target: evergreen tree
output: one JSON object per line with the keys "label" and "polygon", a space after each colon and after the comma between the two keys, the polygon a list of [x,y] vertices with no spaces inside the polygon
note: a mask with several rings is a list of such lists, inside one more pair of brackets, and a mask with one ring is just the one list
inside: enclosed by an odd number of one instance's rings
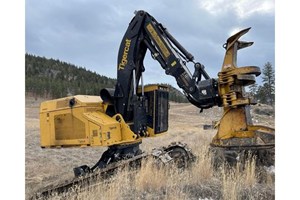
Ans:
{"label": "evergreen tree", "polygon": [[[116,79],[109,78],[98,74],[82,67],[78,67],[74,65],[68,63],[53,59],[48,59],[44,57],[36,56],[28,54],[25,54],[25,89],[26,95],[30,95],[35,97],[54,98],[59,98],[64,97],[70,95],[85,94],[90,95],[99,95],[100,90],[103,88],[114,88],[116,83]],[[188,102],[185,96],[178,90],[172,86],[168,85],[170,89],[170,101],[183,102]]]}
{"label": "evergreen tree", "polygon": [[259,86],[256,94],[255,97],[259,102],[259,103],[268,104],[268,99],[266,94],[267,94],[266,90],[266,86],[265,85],[263,86]]}
{"label": "evergreen tree", "polygon": [[266,98],[267,103],[271,105],[274,105],[275,101],[275,72],[273,68],[271,63],[269,62],[268,62],[264,65],[263,72],[262,70],[263,75],[262,77],[264,90],[263,91],[265,92]]}

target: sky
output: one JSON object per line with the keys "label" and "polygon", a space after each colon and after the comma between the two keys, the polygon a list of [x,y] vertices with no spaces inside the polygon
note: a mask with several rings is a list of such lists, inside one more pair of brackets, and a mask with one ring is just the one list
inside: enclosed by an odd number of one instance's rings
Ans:
{"label": "sky", "polygon": [[[132,18],[135,10],[145,10],[168,29],[171,34],[195,57],[195,61],[202,63],[210,76],[216,78],[218,72],[221,68],[223,61],[225,50],[222,46],[231,35],[245,28],[252,27],[248,34],[244,35],[240,40],[253,41],[254,45],[246,49],[239,51],[237,62],[239,66],[257,66],[262,67],[267,62],[271,62],[275,67],[275,9],[274,0],[249,0],[245,1],[235,0],[228,1],[224,0],[192,0],[188,1],[172,0],[154,0],[150,1],[144,0],[112,0],[108,1],[90,0],[66,0],[62,1],[44,0],[26,0],[25,5],[25,48],[27,53],[56,59],[80,66],[103,75],[113,78],[117,77],[117,59],[120,43]],[[145,68],[144,83],[168,83],[177,87],[174,77],[167,76],[157,61],[153,60],[148,52],[144,61]],[[192,62],[188,67],[193,74],[194,68]]]}

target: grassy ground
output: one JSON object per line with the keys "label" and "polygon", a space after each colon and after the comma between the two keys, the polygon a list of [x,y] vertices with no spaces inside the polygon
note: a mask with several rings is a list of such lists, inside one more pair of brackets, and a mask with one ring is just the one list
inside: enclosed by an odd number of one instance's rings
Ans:
{"label": "grassy ground", "polygon": [[[167,168],[158,169],[151,164],[151,160],[143,162],[141,170],[136,172],[126,169],[119,172],[109,180],[104,182],[103,181],[88,191],[79,192],[75,191],[68,199],[206,199],[275,199],[274,170],[269,172],[264,169],[259,169],[255,166],[253,161],[249,160],[244,168],[239,165],[233,168],[229,169],[223,166],[217,169],[213,169],[210,162],[211,157],[208,152],[209,143],[216,132],[215,130],[203,130],[203,124],[210,124],[214,120],[218,120],[221,116],[222,108],[217,108],[209,109],[200,114],[198,109],[190,104],[181,104],[171,103],[169,118],[169,129],[168,133],[160,137],[144,139],[141,147],[143,151],[150,152],[154,147],[166,146],[174,141],[180,141],[188,144],[192,149],[194,154],[198,156],[196,163],[188,170],[181,172],[171,168]],[[26,164],[25,168],[26,176],[26,198],[30,197],[37,189],[50,184],[54,184],[65,179],[74,177],[72,168],[85,164],[90,166],[97,162],[100,156],[106,149],[101,147],[93,148],[41,149],[39,146],[39,125],[38,112],[40,100],[26,98]],[[253,120],[255,124],[260,124],[274,127],[274,115],[257,114],[253,113]],[[53,199],[62,199],[58,196],[54,196]]]}

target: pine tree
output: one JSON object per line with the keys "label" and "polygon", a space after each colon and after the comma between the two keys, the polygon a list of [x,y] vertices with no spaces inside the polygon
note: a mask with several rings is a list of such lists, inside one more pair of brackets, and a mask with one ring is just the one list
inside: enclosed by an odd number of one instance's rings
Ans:
{"label": "pine tree", "polygon": [[271,105],[274,105],[275,101],[275,72],[273,68],[271,63],[269,62],[267,62],[264,66],[262,73],[263,73],[262,79],[264,84],[263,84],[265,95],[266,95],[267,103]]}
{"label": "pine tree", "polygon": [[[114,88],[116,83],[116,79],[109,78],[86,69],[82,67],[78,67],[74,65],[68,63],[53,59],[48,59],[44,57],[36,56],[25,53],[25,89],[26,95],[37,97],[50,98],[60,98],[69,95],[83,94],[94,95],[99,95],[99,91],[103,88]],[[168,85],[170,89],[170,101],[187,102],[186,97],[178,90],[172,86]]]}
{"label": "pine tree", "polygon": [[267,96],[266,87],[264,86],[259,86],[256,94],[255,97],[259,102],[259,103],[268,104],[268,100]]}

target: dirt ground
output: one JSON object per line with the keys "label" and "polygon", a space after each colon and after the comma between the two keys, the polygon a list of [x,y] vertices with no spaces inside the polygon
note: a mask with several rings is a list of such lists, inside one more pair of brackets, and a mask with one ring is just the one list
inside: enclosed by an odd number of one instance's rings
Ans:
{"label": "dirt ground", "polygon": [[[39,110],[39,106],[42,99],[26,98],[26,108],[25,157],[25,169],[26,199],[40,188],[50,184],[54,184],[62,180],[72,178],[73,176],[73,168],[85,164],[90,166],[95,164],[106,149],[105,147],[66,148],[48,149],[44,149],[40,148]],[[144,139],[141,148],[147,152],[156,147],[165,146],[174,141],[180,141],[188,144],[192,149],[196,149],[204,145],[208,146],[212,138],[217,130],[204,130],[203,125],[211,123],[221,118],[222,112],[222,108],[217,107],[206,110],[202,113],[199,113],[199,109],[188,103],[183,104],[175,103],[170,103],[169,118],[169,128],[168,133],[160,137]],[[264,112],[257,112],[263,109],[267,111],[273,109],[264,105],[256,106],[251,109],[254,124],[259,124],[274,127],[274,113]]]}

